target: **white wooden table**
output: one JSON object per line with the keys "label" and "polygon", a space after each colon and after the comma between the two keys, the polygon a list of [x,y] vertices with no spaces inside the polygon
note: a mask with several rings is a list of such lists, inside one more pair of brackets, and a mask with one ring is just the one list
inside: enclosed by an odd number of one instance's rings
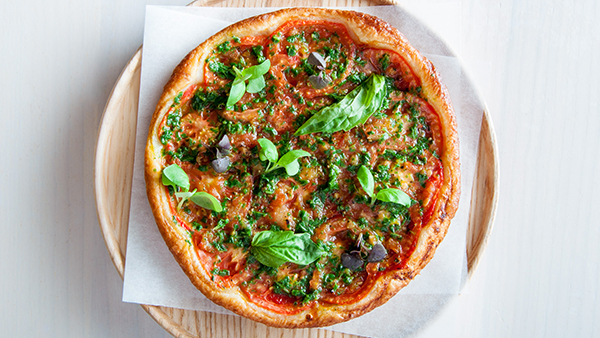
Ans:
{"label": "white wooden table", "polygon": [[[487,104],[496,129],[499,146],[501,175],[500,204],[491,240],[475,274],[462,295],[453,300],[430,324],[414,334],[418,337],[600,337],[600,222],[596,217],[600,204],[600,24],[600,4],[593,0],[526,0],[498,1],[462,0],[461,44],[454,46]],[[121,303],[122,282],[110,260],[98,226],[93,189],[93,161],[97,131],[106,99],[122,68],[142,42],[145,4],[185,5],[188,1],[105,0],[101,1],[3,1],[0,7],[0,164],[0,337],[169,337],[138,305]],[[435,0],[421,0],[435,7]]]}

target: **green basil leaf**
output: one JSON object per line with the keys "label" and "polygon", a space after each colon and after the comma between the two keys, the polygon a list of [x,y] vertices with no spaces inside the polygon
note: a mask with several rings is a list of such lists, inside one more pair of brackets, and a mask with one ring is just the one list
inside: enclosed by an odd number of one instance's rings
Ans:
{"label": "green basil leaf", "polygon": [[[235,76],[237,78],[241,80],[245,80],[244,77],[244,73],[237,68],[238,67],[233,66],[232,69]],[[249,76],[245,78],[247,79],[251,76],[249,74]]]}
{"label": "green basil leaf", "polygon": [[374,192],[374,178],[371,172],[366,166],[362,165],[358,170],[357,177],[362,187],[369,197],[372,197]]}
{"label": "green basil leaf", "polygon": [[261,91],[265,86],[265,81],[263,76],[261,76],[254,78],[250,78],[248,84],[246,88],[246,91],[250,93],[257,93]]}
{"label": "green basil leaf", "polygon": [[[246,91],[250,93],[256,93],[260,91],[265,87],[265,83],[263,75],[267,73],[270,68],[270,60],[266,60],[257,65],[249,67],[241,71],[234,66],[232,68],[236,76],[232,84],[232,85],[227,102],[228,107],[233,105],[241,99]],[[250,80],[247,88],[245,82]]]}
{"label": "green basil leaf", "polygon": [[264,265],[275,268],[277,268],[288,261],[287,260],[271,254],[271,249],[267,248],[259,247],[252,247],[251,250],[252,253],[257,260]]}
{"label": "green basil leaf", "polygon": [[178,198],[182,198],[187,199],[194,195],[195,193],[195,191],[191,192],[187,191],[189,192],[179,192],[175,193],[175,196]]}
{"label": "green basil leaf", "polygon": [[270,140],[263,138],[257,140],[261,148],[259,151],[259,157],[262,161],[266,161],[267,160],[271,162],[276,163],[279,157],[278,152],[276,147]]}
{"label": "green basil leaf", "polygon": [[163,171],[162,180],[162,184],[166,186],[173,186],[175,189],[177,186],[177,185],[166,177]]}
{"label": "green basil leaf", "polygon": [[223,210],[222,206],[219,200],[212,195],[206,192],[197,192],[189,198],[192,202],[199,206],[204,208],[210,210],[217,212],[222,212]]}
{"label": "green basil leaf", "polygon": [[257,65],[246,68],[243,72],[244,75],[250,75],[251,78],[256,78],[263,75],[267,73],[270,68],[271,65],[269,60],[268,59]]}
{"label": "green basil leaf", "polygon": [[188,190],[190,186],[189,179],[188,175],[186,173],[178,164],[173,164],[163,169],[162,176],[162,181],[163,185],[170,185],[175,188],[180,187],[185,190]]}
{"label": "green basil leaf", "polygon": [[294,161],[290,163],[284,167],[286,171],[289,176],[292,176],[296,175],[299,171],[299,164],[297,160],[294,160]]}
{"label": "green basil leaf", "polygon": [[275,246],[285,242],[293,238],[294,233],[291,231],[262,231],[253,236],[252,240],[251,245],[255,247],[266,247]]}
{"label": "green basil leaf", "polygon": [[311,156],[310,153],[303,150],[293,150],[288,152],[281,157],[277,163],[278,166],[284,167],[286,171],[289,176],[293,176],[297,174],[299,170],[299,164],[297,159],[302,157]]}
{"label": "green basil leaf", "polygon": [[238,102],[243,96],[246,90],[246,85],[244,80],[239,80],[241,79],[237,78],[233,81],[232,85],[226,105],[231,106]]}
{"label": "green basil leaf", "polygon": [[196,193],[196,188],[194,191],[190,192],[189,191],[183,192],[179,192],[175,193],[176,198],[180,198],[180,200],[177,206],[177,209],[181,209],[182,206],[184,202]]}
{"label": "green basil leaf", "polygon": [[306,233],[299,234],[295,234],[291,231],[263,231],[256,234],[253,238],[251,252],[259,262],[265,265],[276,268],[286,262],[291,262],[296,264],[305,265],[309,264],[317,260],[323,254],[316,244],[310,239],[310,235]]}
{"label": "green basil leaf", "polygon": [[376,198],[379,200],[386,202],[391,202],[399,204],[406,206],[411,206],[411,199],[406,193],[399,189],[391,188],[386,188],[388,189],[383,189],[378,192]]}
{"label": "green basil leaf", "polygon": [[303,260],[301,262],[297,262],[297,264],[307,265],[319,260],[324,253],[315,242],[311,241],[310,234],[306,233],[298,234],[298,235],[303,236],[304,240],[307,244],[305,247]]}
{"label": "green basil leaf", "polygon": [[303,150],[291,150],[282,156],[277,163],[279,165],[284,167],[291,163],[295,161],[299,158],[304,157],[311,156],[311,153],[308,152]]}
{"label": "green basil leaf", "polygon": [[359,86],[346,95],[340,102],[324,108],[313,116],[307,121],[296,131],[295,135],[305,135],[310,133],[323,132],[333,133],[342,130],[347,131],[358,125],[362,124],[375,112],[379,110],[386,94],[385,81],[385,77],[377,74],[373,74]]}

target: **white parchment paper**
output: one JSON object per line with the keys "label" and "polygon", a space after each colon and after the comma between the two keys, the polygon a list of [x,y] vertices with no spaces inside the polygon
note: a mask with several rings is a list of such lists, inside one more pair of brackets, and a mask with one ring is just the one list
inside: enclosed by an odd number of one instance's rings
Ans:
{"label": "white parchment paper", "polygon": [[[150,121],[163,87],[175,67],[187,53],[213,34],[230,24],[247,17],[275,10],[267,8],[216,8],[147,6],[142,60],[141,82],[131,203],[123,296],[123,301],[137,303],[207,311],[228,314],[232,313],[206,299],[190,282],[168,250],[158,230],[146,197],[144,177],[144,150]],[[483,107],[465,76],[459,63],[447,46],[420,21],[403,9],[395,6],[378,6],[353,9],[375,15],[389,22],[401,31],[415,47],[431,60],[442,76],[452,98],[459,126],[462,178],[462,190],[460,207],[442,244],[438,247],[435,256],[422,273],[387,304],[362,317],[330,327],[334,330],[361,335],[388,337],[404,336],[418,328],[435,313],[451,297],[459,293],[466,276],[466,237],[471,193]],[[417,4],[411,8],[419,16],[435,23],[436,31],[444,33],[446,39],[458,42],[460,8],[458,3],[440,3],[439,8],[425,8]]]}

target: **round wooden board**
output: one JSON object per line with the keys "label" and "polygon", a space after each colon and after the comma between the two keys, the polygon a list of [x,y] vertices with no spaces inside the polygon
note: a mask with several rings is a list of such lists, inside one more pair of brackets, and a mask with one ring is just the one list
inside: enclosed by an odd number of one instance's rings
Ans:
{"label": "round wooden board", "polygon": [[[141,67],[141,46],[126,66],[115,85],[106,105],[99,132],[96,151],[95,174],[95,187],[97,208],[99,221],[108,250],[119,274],[123,278],[124,271],[134,154]],[[320,329],[306,329],[296,330],[272,328],[241,317],[204,312],[146,305],[141,305],[159,324],[175,337],[281,337],[285,338],[300,337],[341,337],[348,338],[357,336]],[[498,194],[498,157],[495,135],[489,113],[484,109],[480,138],[477,168],[473,188],[467,237],[467,252],[468,276],[471,277],[486,245],[495,216]],[[246,1],[214,1],[200,0],[192,3],[191,6],[237,7],[320,6],[342,7],[392,4],[394,1],[376,1],[370,2],[359,0],[322,1],[318,0],[295,0],[290,2],[250,0]]]}

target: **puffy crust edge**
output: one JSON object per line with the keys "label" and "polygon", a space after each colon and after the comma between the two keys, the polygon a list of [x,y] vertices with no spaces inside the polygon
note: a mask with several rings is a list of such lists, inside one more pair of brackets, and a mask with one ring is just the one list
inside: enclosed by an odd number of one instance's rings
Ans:
{"label": "puffy crust edge", "polygon": [[[410,282],[433,257],[436,249],[444,237],[458,206],[460,191],[460,171],[458,135],[456,121],[448,92],[434,66],[409,44],[405,37],[389,24],[373,16],[358,12],[318,8],[290,8],[246,19],[227,27],[201,44],[187,55],[175,69],[165,87],[151,121],[145,156],[145,175],[148,199],[159,229],[169,249],[192,283],[212,301],[238,314],[271,326],[293,328],[328,326],[360,316],[382,305]],[[181,91],[192,85],[200,83],[203,76],[204,60],[213,47],[233,36],[267,35],[289,20],[323,20],[345,24],[355,40],[366,45],[398,52],[422,81],[422,94],[438,114],[443,138],[441,159],[443,166],[443,180],[433,214],[429,223],[424,225],[418,240],[418,246],[411,256],[405,269],[380,276],[370,293],[355,304],[337,305],[319,304],[305,311],[292,315],[279,314],[260,307],[248,301],[239,288],[221,289],[210,281],[210,277],[200,264],[194,250],[185,241],[187,235],[182,228],[173,226],[168,197],[161,182],[161,164],[160,157],[162,146],[158,138],[160,124],[168,110],[173,98]]]}

